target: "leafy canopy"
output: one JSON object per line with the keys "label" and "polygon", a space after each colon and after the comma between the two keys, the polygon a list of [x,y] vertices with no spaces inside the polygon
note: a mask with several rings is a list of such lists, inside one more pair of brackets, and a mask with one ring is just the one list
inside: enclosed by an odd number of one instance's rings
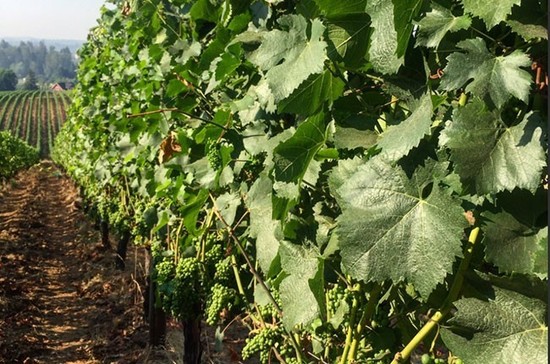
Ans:
{"label": "leafy canopy", "polygon": [[456,171],[464,182],[473,186],[476,193],[480,195],[518,188],[533,190],[540,184],[540,175],[545,163],[545,155],[542,145],[543,126],[536,114],[529,114],[517,125],[507,126],[500,117],[498,111],[490,111],[480,99],[475,99],[464,107],[454,110],[452,119],[442,132],[440,142],[451,150],[451,160],[456,163]]}
{"label": "leafy canopy", "polygon": [[457,47],[465,51],[465,53],[455,52],[447,57],[448,64],[444,69],[444,75],[440,84],[441,89],[448,91],[462,87],[471,79],[474,79],[466,86],[465,90],[479,97],[488,96],[498,109],[513,96],[527,103],[531,81],[529,73],[520,68],[530,66],[531,62],[526,54],[519,50],[515,50],[511,54],[504,56],[495,56],[488,51],[485,41],[479,38],[465,40],[457,43]]}
{"label": "leafy canopy", "polygon": [[491,364],[498,364],[503,362],[518,363],[541,363],[547,360],[547,352],[548,328],[546,322],[546,305],[540,300],[527,297],[516,292],[494,287],[492,295],[488,295],[482,299],[474,298],[463,298],[456,302],[457,313],[449,322],[457,332],[461,328],[463,333],[468,333],[470,337],[466,338],[448,329],[443,329],[442,336],[445,342],[452,351],[466,362],[481,362]]}
{"label": "leafy canopy", "polygon": [[379,158],[374,158],[360,167],[341,184],[335,186],[343,212],[338,219],[337,233],[344,269],[357,278],[382,282],[387,279],[398,281],[405,279],[413,285],[423,297],[427,297],[451,270],[455,257],[461,254],[460,250],[462,231],[466,224],[459,201],[445,193],[439,184],[436,175],[432,176],[438,168],[428,161],[426,167],[420,167],[410,180],[400,167],[391,165]]}

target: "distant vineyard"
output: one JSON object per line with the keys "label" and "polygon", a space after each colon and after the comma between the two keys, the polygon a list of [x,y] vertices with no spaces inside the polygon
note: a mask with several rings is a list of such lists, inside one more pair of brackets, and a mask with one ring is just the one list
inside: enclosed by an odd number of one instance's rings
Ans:
{"label": "distant vineyard", "polygon": [[53,141],[60,129],[66,118],[66,110],[70,102],[68,94],[64,92],[38,91],[18,91],[14,92],[0,92],[0,130],[9,130],[13,135],[17,136],[38,149],[41,157],[45,157],[49,156]]}

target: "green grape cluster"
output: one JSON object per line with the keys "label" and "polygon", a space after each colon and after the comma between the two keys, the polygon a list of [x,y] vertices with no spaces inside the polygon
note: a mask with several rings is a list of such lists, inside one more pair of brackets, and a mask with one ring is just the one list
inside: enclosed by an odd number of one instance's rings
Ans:
{"label": "green grape cluster", "polygon": [[156,271],[156,281],[160,284],[164,284],[162,283],[169,282],[174,277],[176,268],[175,264],[172,258],[168,258],[170,259],[165,259],[157,263],[155,267]]}
{"label": "green grape cluster", "polygon": [[276,318],[278,314],[276,309],[274,305],[272,304],[268,304],[264,305],[258,305],[258,310],[261,316],[264,321],[269,321],[269,322],[273,321],[273,318]]}
{"label": "green grape cluster", "polygon": [[236,292],[234,289],[230,288],[216,282],[211,288],[209,296],[206,303],[206,311],[205,309],[206,322],[211,325],[214,325],[221,320],[220,314],[224,308],[231,309],[231,308],[236,297]]}
{"label": "green grape cluster", "polygon": [[298,364],[302,362],[300,361],[296,358],[286,358],[285,356],[285,362],[288,364]]}
{"label": "green grape cluster", "polygon": [[225,249],[219,238],[219,231],[208,235],[205,246],[206,246],[206,250],[204,258],[204,263],[208,278],[211,279],[212,283],[220,283],[228,285],[231,277],[231,264],[230,257],[225,257]]}
{"label": "green grape cluster", "polygon": [[389,313],[379,306],[376,311],[371,321],[371,325],[372,329],[376,329],[382,327],[388,327],[389,323]]}
{"label": "green grape cluster", "polygon": [[231,261],[230,257],[227,257],[223,259],[216,262],[215,266],[214,281],[217,282],[228,284],[230,280],[231,276]]}
{"label": "green grape cluster", "polygon": [[[275,322],[280,318],[277,310],[274,304],[268,303],[264,305],[257,304],[259,313],[263,321],[271,322]],[[278,290],[271,290],[271,294],[279,306],[281,306],[281,302],[280,295]]]}
{"label": "green grape cluster", "polygon": [[194,257],[187,257],[179,260],[175,270],[173,298],[172,297],[170,310],[174,316],[182,319],[186,319],[196,317],[197,313],[201,308],[202,285],[201,285],[203,277],[200,261]]}
{"label": "green grape cluster", "polygon": [[216,266],[218,262],[224,259],[224,251],[222,245],[218,243],[214,243],[209,246],[207,241],[206,250],[204,257],[204,262],[205,268],[207,272],[208,277],[214,277],[216,273]]}
{"label": "green grape cluster", "polygon": [[331,316],[335,314],[342,302],[346,302],[351,305],[352,296],[351,292],[344,286],[340,285],[335,285],[330,289],[326,292],[327,298],[327,310]]}
{"label": "green grape cluster", "polygon": [[98,196],[98,198],[96,204],[96,209],[98,214],[100,218],[105,219],[108,217],[109,205],[108,201],[107,200],[104,196]]}
{"label": "green grape cluster", "polygon": [[446,364],[447,362],[448,361],[442,358],[432,358],[432,356],[430,354],[426,353],[421,356],[421,363],[424,364]]}
{"label": "green grape cluster", "polygon": [[206,156],[208,161],[210,165],[214,170],[218,170],[221,169],[222,163],[222,159],[219,150],[218,146],[215,140],[212,139],[207,141],[206,148]]}
{"label": "green grape cluster", "polygon": [[109,224],[117,230],[122,230],[126,228],[128,224],[128,217],[121,208],[112,208],[114,207],[110,208],[109,217]]}
{"label": "green grape cluster", "polygon": [[274,326],[262,328],[256,335],[246,339],[246,343],[242,350],[242,356],[245,360],[252,357],[256,353],[260,353],[260,363],[265,364],[269,362],[270,352],[277,342],[282,341],[282,329]]}
{"label": "green grape cluster", "polygon": [[367,358],[365,362],[370,364],[371,363],[375,364],[374,363],[378,364],[383,363],[389,363],[391,360],[391,352],[387,349],[380,349],[372,356],[374,357]]}
{"label": "green grape cluster", "polygon": [[146,211],[155,205],[149,201],[140,198],[133,202],[132,222],[130,230],[132,236],[137,239],[146,237],[149,235],[150,227],[147,226],[146,215]]}
{"label": "green grape cluster", "polygon": [[223,258],[223,247],[219,244],[213,244],[205,253],[205,263],[208,264],[214,264],[218,261]]}
{"label": "green grape cluster", "polygon": [[175,269],[176,267],[173,260],[168,257],[162,260],[155,265],[155,271],[156,275],[155,279],[157,283],[158,291],[164,306],[169,306],[173,292],[173,281],[175,274]]}
{"label": "green grape cluster", "polygon": [[[276,344],[278,352],[287,364],[293,364],[304,363],[300,360],[296,357],[296,352],[291,343],[288,337],[282,336],[277,344]],[[282,334],[282,329],[281,332]]]}

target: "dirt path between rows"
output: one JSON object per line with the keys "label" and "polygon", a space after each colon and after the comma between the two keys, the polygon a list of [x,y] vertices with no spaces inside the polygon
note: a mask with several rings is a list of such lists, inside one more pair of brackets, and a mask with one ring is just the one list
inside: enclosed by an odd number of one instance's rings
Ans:
{"label": "dirt path between rows", "polygon": [[[115,270],[113,249],[103,249],[99,232],[79,207],[77,190],[70,180],[50,161],[43,161],[0,187],[0,364],[131,364],[165,364],[182,363],[183,339],[181,325],[169,320],[165,347],[152,349],[148,347],[148,328],[143,316],[144,248],[129,247],[125,271]],[[215,328],[204,326],[202,334],[203,350],[202,362],[207,364],[258,363],[254,358],[243,362],[239,354],[248,330],[236,319],[224,329],[225,337],[221,346],[215,337]]]}
{"label": "dirt path between rows", "polygon": [[147,331],[141,316],[141,297],[138,281],[140,267],[135,265],[131,258],[126,272],[114,270],[112,252],[101,250],[99,234],[76,206],[77,191],[68,179],[50,162],[43,162],[20,175],[5,185],[0,193],[0,363],[120,363],[118,364],[144,362],[143,355],[147,340]]}

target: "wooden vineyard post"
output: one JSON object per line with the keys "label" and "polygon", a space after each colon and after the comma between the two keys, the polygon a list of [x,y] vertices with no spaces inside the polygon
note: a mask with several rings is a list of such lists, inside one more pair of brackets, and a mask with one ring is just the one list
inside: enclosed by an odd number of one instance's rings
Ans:
{"label": "wooden vineyard post", "polygon": [[183,327],[184,341],[184,363],[189,364],[199,364],[201,361],[202,352],[201,335],[201,323],[200,318],[196,318],[188,320],[182,320]]}
{"label": "wooden vineyard post", "polygon": [[110,249],[109,234],[109,229],[107,220],[106,220],[102,218],[100,221],[100,228],[102,244],[105,249]]}
{"label": "wooden vineyard post", "polygon": [[149,326],[149,344],[152,346],[157,346],[164,345],[166,334],[166,315],[163,309],[159,305],[157,301],[157,296],[156,292],[157,288],[157,284],[152,280],[152,276],[154,273],[154,262],[152,258],[150,250],[147,250],[146,267],[148,271],[145,302],[144,303],[144,308]]}
{"label": "wooden vineyard post", "polygon": [[115,264],[116,268],[120,270],[124,270],[125,266],[125,259],[126,257],[128,244],[131,237],[130,231],[129,230],[125,230],[119,239],[117,246],[117,250],[115,258]]}

